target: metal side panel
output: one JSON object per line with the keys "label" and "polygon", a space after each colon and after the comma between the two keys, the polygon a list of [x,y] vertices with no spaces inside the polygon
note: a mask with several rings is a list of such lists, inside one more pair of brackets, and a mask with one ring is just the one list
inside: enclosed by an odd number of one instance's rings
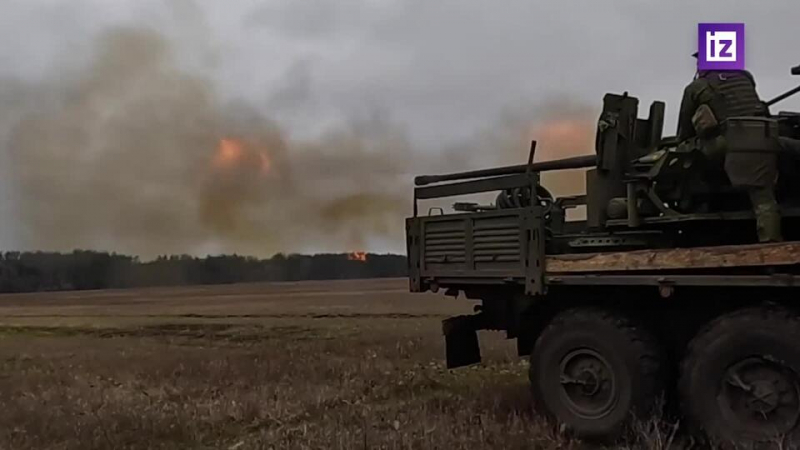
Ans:
{"label": "metal side panel", "polygon": [[420,218],[421,237],[420,256],[421,264],[420,273],[423,278],[433,278],[443,276],[512,278],[525,276],[525,255],[523,241],[528,235],[523,224],[529,211],[525,209],[517,209],[467,214],[456,214]]}
{"label": "metal side panel", "polygon": [[467,226],[470,222],[460,217],[455,217],[449,220],[430,220],[424,217],[421,221],[422,229],[421,248],[422,272],[426,274],[438,270],[466,270],[467,266],[466,258],[467,254]]}
{"label": "metal side panel", "polygon": [[521,242],[524,237],[522,230],[521,216],[517,214],[491,217],[475,217],[472,221],[472,255],[474,263],[473,269],[480,272],[489,271],[512,271],[521,269],[523,259]]}

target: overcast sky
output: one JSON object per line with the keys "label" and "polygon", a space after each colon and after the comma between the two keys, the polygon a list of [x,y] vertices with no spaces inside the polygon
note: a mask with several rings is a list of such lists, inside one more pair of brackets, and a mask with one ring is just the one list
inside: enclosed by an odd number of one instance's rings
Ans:
{"label": "overcast sky", "polygon": [[[218,95],[249,104],[281,123],[292,137],[308,137],[363,115],[380,113],[405,130],[415,146],[431,150],[464,140],[495,122],[505,109],[542,104],[553,98],[567,98],[599,110],[604,92],[627,92],[640,98],[640,116],[654,99],[667,102],[667,134],[673,133],[681,91],[694,74],[697,22],[745,22],[748,67],[757,79],[761,97],[770,98],[800,82],[800,77],[789,77],[789,68],[800,63],[797,31],[800,3],[796,0],[766,1],[609,1],[345,0],[294,0],[272,1],[230,0],[3,0],[0,10],[0,79],[30,82],[58,79],[86,65],[99,32],[123,25],[152,29],[167,37],[180,53],[180,65],[213,81]],[[13,186],[2,180],[0,247],[17,247],[14,230],[26,226],[14,219]],[[800,110],[800,100],[792,99],[779,109]],[[393,250],[402,251],[402,241],[388,245]],[[1,159],[7,151],[7,142],[0,141]],[[16,169],[0,159],[4,172]]]}

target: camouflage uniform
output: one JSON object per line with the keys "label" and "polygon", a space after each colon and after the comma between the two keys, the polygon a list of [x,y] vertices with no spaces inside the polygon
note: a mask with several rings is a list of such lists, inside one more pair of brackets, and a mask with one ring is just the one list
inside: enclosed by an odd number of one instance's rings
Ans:
{"label": "camouflage uniform", "polygon": [[[716,125],[729,117],[746,116],[767,116],[767,109],[756,93],[754,79],[748,71],[721,72],[717,71],[703,71],[698,73],[694,81],[685,88],[678,122],[678,136],[682,142],[687,142],[700,148],[712,162],[723,168],[733,186],[745,189],[749,195],[757,221],[758,238],[760,242],[774,242],[782,240],[781,225],[781,217],[775,195],[775,181],[777,177],[777,153],[756,149],[752,151],[727,151],[725,139],[720,135]],[[703,104],[707,106],[713,114],[710,128],[698,110]],[[698,124],[701,131],[699,135],[695,128]]]}

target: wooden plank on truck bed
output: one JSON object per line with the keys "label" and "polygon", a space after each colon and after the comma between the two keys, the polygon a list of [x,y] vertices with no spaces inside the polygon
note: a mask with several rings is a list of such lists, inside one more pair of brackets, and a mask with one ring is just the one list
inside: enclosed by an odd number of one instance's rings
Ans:
{"label": "wooden plank on truck bed", "polygon": [[620,252],[609,252],[585,254],[551,255],[546,258],[546,270],[548,274],[556,273],[642,271],[692,269],[703,269],[766,266],[783,266],[800,264],[800,241],[780,243],[665,249],[657,249]]}

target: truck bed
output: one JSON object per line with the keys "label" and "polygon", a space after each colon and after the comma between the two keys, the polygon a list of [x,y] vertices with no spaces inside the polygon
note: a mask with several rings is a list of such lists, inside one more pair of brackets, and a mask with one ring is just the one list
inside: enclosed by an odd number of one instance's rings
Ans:
{"label": "truck bed", "polygon": [[555,255],[546,254],[542,238],[545,234],[541,212],[535,208],[411,218],[407,220],[409,268],[412,293],[443,287],[457,288],[472,285],[522,285],[526,294],[533,295],[544,293],[547,284],[610,285],[690,285],[789,286],[800,285],[800,242],[793,241],[781,243],[641,250]]}
{"label": "truck bed", "polygon": [[593,273],[680,270],[736,268],[740,267],[791,266],[800,264],[800,242],[723,246],[629,251],[546,256],[546,270],[547,274],[568,273]]}

